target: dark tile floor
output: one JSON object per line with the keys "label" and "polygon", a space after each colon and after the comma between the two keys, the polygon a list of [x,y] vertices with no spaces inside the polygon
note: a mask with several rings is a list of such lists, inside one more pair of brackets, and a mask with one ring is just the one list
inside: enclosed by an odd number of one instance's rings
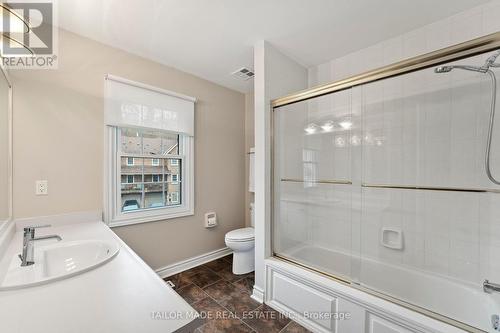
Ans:
{"label": "dark tile floor", "polygon": [[234,275],[232,271],[232,254],[205,264],[174,275],[166,278],[175,284],[175,290],[195,309],[201,314],[200,326],[195,329],[195,333],[208,332],[206,333],[225,332],[235,333],[239,332],[278,333],[305,333],[309,331],[266,305],[258,303],[250,297],[254,282],[254,274]]}

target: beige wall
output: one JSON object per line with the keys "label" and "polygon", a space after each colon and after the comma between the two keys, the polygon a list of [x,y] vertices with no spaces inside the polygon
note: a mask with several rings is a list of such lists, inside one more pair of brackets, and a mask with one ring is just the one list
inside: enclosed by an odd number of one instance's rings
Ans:
{"label": "beige wall", "polygon": [[254,193],[248,191],[249,167],[249,154],[250,148],[254,148],[254,117],[255,113],[254,106],[254,93],[249,93],[245,95],[245,150],[246,154],[245,163],[245,213],[245,226],[251,226],[250,207],[250,203],[254,201]]}
{"label": "beige wall", "polygon": [[[101,44],[62,30],[59,36],[59,70],[36,70],[12,71],[14,90],[14,215],[17,218],[91,210],[101,210],[103,205],[103,93],[104,75],[108,73],[198,98],[195,115],[195,216],[122,227],[112,229],[149,264],[155,269],[177,261],[224,247],[224,235],[227,231],[244,226],[245,220],[245,95],[191,75]],[[209,211],[218,212],[219,226],[213,229],[204,229],[202,216]],[[34,196],[35,183],[36,179],[47,179],[49,183],[49,196]]]}

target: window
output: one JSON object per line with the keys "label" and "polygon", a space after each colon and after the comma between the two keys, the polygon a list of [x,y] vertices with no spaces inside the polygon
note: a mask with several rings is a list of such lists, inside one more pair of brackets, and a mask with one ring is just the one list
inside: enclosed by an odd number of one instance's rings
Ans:
{"label": "window", "polygon": [[177,183],[178,181],[179,175],[177,174],[172,174],[171,177],[171,182],[173,183]]}
{"label": "window", "polygon": [[[106,142],[106,170],[105,221],[111,226],[116,226],[162,220],[194,214],[194,187],[193,124],[194,100],[184,96],[162,91],[156,88],[123,81],[108,76],[106,81],[105,122],[107,131]],[[170,102],[175,98],[176,102]]]}
{"label": "window", "polygon": [[138,217],[142,219],[154,216],[158,219],[164,219],[169,217],[170,213],[175,213],[175,216],[179,216],[182,207],[188,207],[183,193],[186,193],[187,185],[181,181],[182,176],[187,170],[188,161],[190,152],[189,145],[190,138],[182,134],[166,133],[155,131],[141,130],[121,127],[113,129],[116,138],[114,144],[117,163],[115,171],[116,177],[123,180],[116,190],[116,217],[126,220]]}

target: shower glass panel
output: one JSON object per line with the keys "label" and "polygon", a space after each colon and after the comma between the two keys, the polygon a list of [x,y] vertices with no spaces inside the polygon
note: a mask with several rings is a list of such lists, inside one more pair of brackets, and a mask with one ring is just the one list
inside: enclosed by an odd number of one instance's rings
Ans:
{"label": "shower glass panel", "polygon": [[274,152],[274,189],[275,193],[274,222],[274,249],[276,253],[286,258],[304,263],[313,268],[344,278],[351,278],[351,203],[352,199],[351,172],[351,142],[358,139],[351,134],[361,125],[353,119],[351,109],[351,90],[337,93],[283,107],[274,112],[274,135],[275,139]]}
{"label": "shower glass panel", "polygon": [[[491,331],[491,316],[500,313],[500,294],[483,292],[483,281],[500,282],[500,188],[487,175],[485,162],[492,96],[492,76],[482,67],[491,52],[446,65],[445,70],[426,69],[366,84],[273,109],[273,248],[276,255],[352,283],[354,287],[402,302],[424,312],[428,311],[485,331]],[[493,178],[500,178],[500,110],[492,130],[490,165]],[[491,70],[500,74],[500,70],[492,66]]]}

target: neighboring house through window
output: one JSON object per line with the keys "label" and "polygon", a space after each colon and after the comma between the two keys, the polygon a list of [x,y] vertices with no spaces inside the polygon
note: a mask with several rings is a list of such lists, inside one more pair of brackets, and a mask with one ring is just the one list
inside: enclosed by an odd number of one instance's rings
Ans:
{"label": "neighboring house through window", "polygon": [[172,204],[178,204],[179,202],[179,193],[177,192],[174,192],[170,193],[170,200]]}

